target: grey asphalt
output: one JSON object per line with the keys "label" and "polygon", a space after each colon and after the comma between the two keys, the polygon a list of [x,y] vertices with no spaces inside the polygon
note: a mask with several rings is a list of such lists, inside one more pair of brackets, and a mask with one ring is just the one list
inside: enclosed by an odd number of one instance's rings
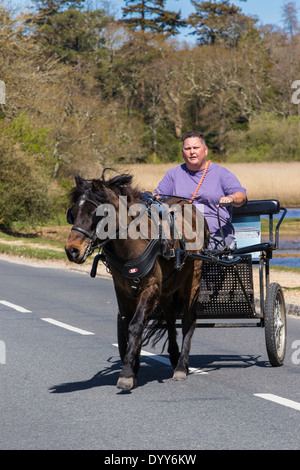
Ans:
{"label": "grey asphalt", "polygon": [[[263,329],[197,330],[192,341],[190,364],[195,371],[183,382],[172,382],[172,367],[156,360],[155,356],[142,358],[137,388],[129,392],[121,392],[115,387],[121,366],[116,345],[116,302],[111,279],[93,278],[78,272],[33,267],[0,261],[0,300],[28,310],[21,311],[0,302],[0,344],[2,348],[2,362],[0,354],[0,383],[1,405],[0,449],[98,449],[106,452],[131,450],[191,452],[204,449],[299,449],[299,435],[300,411],[256,396],[256,394],[272,394],[300,404],[299,372],[300,365],[300,318],[288,317],[288,341],[285,365],[279,368],[270,367],[267,358]],[[50,318],[94,334],[85,335],[46,322],[42,318]],[[155,351],[147,347],[148,352],[160,354],[159,345]]]}

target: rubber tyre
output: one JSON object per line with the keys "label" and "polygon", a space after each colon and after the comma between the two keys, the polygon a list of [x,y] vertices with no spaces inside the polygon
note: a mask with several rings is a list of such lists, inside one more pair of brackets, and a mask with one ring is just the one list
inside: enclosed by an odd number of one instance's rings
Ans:
{"label": "rubber tyre", "polygon": [[286,325],[286,311],[284,297],[281,287],[278,283],[272,283],[267,290],[265,304],[264,320],[266,345],[268,357],[271,364],[274,367],[282,366],[284,362],[286,347],[286,336],[287,332]]}
{"label": "rubber tyre", "polygon": [[124,358],[126,353],[128,341],[128,330],[125,319],[122,319],[120,312],[118,312],[117,321],[117,329],[118,347],[120,356],[122,363],[124,362]]}

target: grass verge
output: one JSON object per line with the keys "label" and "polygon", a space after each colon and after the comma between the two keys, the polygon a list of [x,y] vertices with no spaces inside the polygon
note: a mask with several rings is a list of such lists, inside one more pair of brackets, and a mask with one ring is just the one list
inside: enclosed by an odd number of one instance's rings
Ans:
{"label": "grass verge", "polygon": [[[64,245],[70,232],[70,226],[60,226],[52,227],[41,227],[38,232],[32,233],[22,233],[18,232],[14,234],[8,234],[0,231],[0,253],[14,256],[23,257],[28,259],[45,260],[67,260],[64,249]],[[295,219],[286,219],[280,227],[280,234],[293,236],[300,231],[300,218]],[[300,268],[277,266],[272,265],[272,269],[280,271],[286,271],[300,273]],[[262,219],[262,232],[268,234],[269,225],[268,220]],[[274,227],[276,227],[276,221],[274,221]],[[36,236],[40,234],[43,236]]]}
{"label": "grass verge", "polygon": [[56,251],[46,248],[41,248],[37,247],[35,248],[22,245],[15,246],[11,245],[1,244],[0,247],[0,253],[6,254],[14,256],[29,258],[40,260],[66,260],[66,255],[64,251]]}
{"label": "grass verge", "polygon": [[283,271],[287,272],[287,271],[291,272],[300,273],[300,268],[295,267],[291,267],[279,266],[273,265],[269,267],[271,268],[270,269],[279,271]]}

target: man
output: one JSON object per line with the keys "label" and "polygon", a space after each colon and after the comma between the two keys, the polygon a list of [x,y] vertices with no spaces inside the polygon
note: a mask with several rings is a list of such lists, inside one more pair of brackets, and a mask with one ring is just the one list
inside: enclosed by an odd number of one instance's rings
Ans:
{"label": "man", "polygon": [[[210,244],[210,249],[222,249],[222,231],[225,238],[226,246],[232,249],[235,247],[234,229],[231,223],[232,206],[240,207],[246,202],[246,189],[242,187],[235,175],[226,169],[207,160],[208,150],[202,133],[197,131],[191,131],[184,135],[183,140],[182,153],[185,163],[168,171],[162,179],[154,193],[162,195],[184,197],[194,204],[204,215],[207,221],[209,227],[211,239]],[[226,203],[230,206],[218,206],[218,203]],[[218,209],[220,218],[221,230],[220,230],[218,218]]]}

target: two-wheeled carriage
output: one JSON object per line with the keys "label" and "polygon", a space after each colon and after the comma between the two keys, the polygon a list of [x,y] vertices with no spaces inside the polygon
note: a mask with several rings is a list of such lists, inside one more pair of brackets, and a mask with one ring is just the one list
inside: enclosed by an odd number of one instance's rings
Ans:
{"label": "two-wheeled carriage", "polygon": [[[279,228],[286,214],[287,210],[281,207],[279,200],[250,200],[244,206],[233,208],[232,222],[235,228],[237,247],[234,251],[225,250],[221,248],[213,253],[207,250],[201,255],[182,250],[181,257],[204,261],[196,312],[196,328],[264,328],[267,352],[270,363],[274,367],[283,365],[285,356],[287,328],[286,323],[286,310],[283,291],[279,283],[270,283],[270,262],[274,252],[279,246]],[[119,313],[118,318],[118,338],[120,354],[127,350],[127,335]],[[268,238],[262,242],[261,216],[268,219]],[[259,292],[255,293],[253,266],[258,268],[258,288]],[[153,314],[153,320],[161,316],[159,305]],[[274,230],[274,215],[280,213],[281,216]],[[178,314],[176,326],[180,328],[182,317]]]}
{"label": "two-wheeled carriage", "polygon": [[[244,206],[233,208],[232,222],[235,228],[237,247],[234,251],[230,252],[215,254],[215,260],[209,260],[204,262],[197,308],[197,327],[230,328],[259,327],[265,329],[266,346],[269,360],[272,366],[281,366],[284,361],[286,346],[286,310],[283,292],[279,283],[270,283],[270,268],[269,263],[274,251],[278,249],[279,243],[279,228],[286,214],[287,210],[281,207],[278,200],[253,200],[247,202]],[[268,239],[262,242],[261,217],[266,216],[269,223]],[[258,266],[259,272],[258,292],[255,297],[253,267]],[[280,212],[281,216],[274,230],[274,215]]]}

